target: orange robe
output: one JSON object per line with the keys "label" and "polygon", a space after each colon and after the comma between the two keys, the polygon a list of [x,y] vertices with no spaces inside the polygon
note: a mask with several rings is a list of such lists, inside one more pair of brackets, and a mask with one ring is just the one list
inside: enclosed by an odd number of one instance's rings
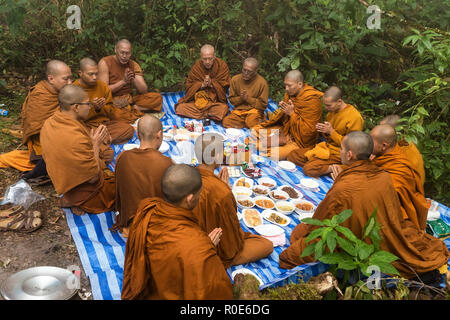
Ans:
{"label": "orange robe", "polygon": [[[242,74],[238,74],[231,79],[230,90],[228,98],[230,102],[234,107],[233,111],[223,119],[222,125],[226,128],[251,128],[263,121],[264,117],[264,113],[267,107],[269,91],[268,83],[261,75],[257,74],[254,79],[248,82],[243,80]],[[241,99],[240,94],[243,89],[248,93],[248,100],[244,101]]]}
{"label": "orange robe", "polygon": [[217,253],[227,268],[233,265],[238,265],[260,260],[271,254],[273,250],[273,246],[272,242],[262,237],[242,230],[237,215],[237,207],[235,199],[229,187],[219,178],[212,172],[206,169],[199,167],[199,171],[202,177],[202,189],[201,196],[198,205],[192,210],[197,219],[200,228],[208,234],[216,228],[222,228],[223,233],[220,241],[217,247]]}
{"label": "orange robe", "polygon": [[[324,94],[308,84],[304,84],[304,86],[297,96],[289,96],[286,92],[282,101],[287,102],[291,99],[294,105],[294,112],[289,118],[281,109],[277,109],[273,114],[270,119],[264,122],[260,125],[267,135],[272,133],[275,130],[280,130],[283,136],[288,138],[286,145],[268,148],[267,155],[275,159],[284,160],[291,152],[300,148],[312,148],[316,143],[318,136],[315,126],[321,120],[323,111],[321,98]],[[265,135],[261,129],[257,129],[257,133],[260,138],[264,139]]]}
{"label": "orange robe", "polygon": [[[89,213],[100,213],[111,210],[114,206],[115,186],[114,176],[95,158],[91,138],[87,129],[83,123],[73,119],[59,110],[54,115],[47,120],[44,124],[41,131],[41,141],[44,161],[46,162],[48,175],[49,175],[56,190],[57,194],[62,195],[61,202],[61,207],[78,207]],[[88,182],[97,176],[99,177],[98,181],[94,183]]]}
{"label": "orange robe", "polygon": [[425,180],[426,175],[425,174],[424,162],[422,156],[419,151],[415,144],[411,142],[409,143],[403,140],[402,140],[398,142],[400,149],[408,160],[410,161],[413,166],[414,169],[419,173],[420,179],[422,186],[424,186]]}
{"label": "orange robe", "polygon": [[96,86],[90,86],[82,85],[78,79],[73,84],[81,87],[88,93],[89,99],[91,102],[96,98],[105,98],[105,105],[97,112],[93,106],[91,109],[87,119],[84,121],[88,129],[96,128],[101,124],[106,126],[111,136],[111,144],[121,144],[126,142],[132,138],[134,134],[134,130],[133,127],[124,121],[118,120],[114,120],[114,110],[112,96],[110,88],[103,81],[98,80]]}
{"label": "orange robe", "polygon": [[300,166],[303,166],[303,170],[304,174],[312,177],[317,178],[327,173],[329,165],[341,163],[340,154],[340,147],[344,136],[353,131],[362,131],[364,126],[364,121],[361,115],[357,109],[351,105],[347,104],[345,108],[336,112],[329,112],[326,117],[325,121],[331,123],[333,130],[330,135],[326,135],[327,141],[319,143],[312,149],[301,149],[293,151],[287,158],[290,161]]}
{"label": "orange robe", "polygon": [[[408,221],[404,220],[400,211],[400,204],[395,190],[388,174],[368,160],[359,160],[350,165],[340,173],[325,198],[319,205],[312,218],[321,220],[329,219],[347,209],[353,209],[353,215],[340,225],[349,228],[360,240],[363,235],[363,228],[374,211],[377,207],[377,221],[380,225],[380,233],[381,237],[380,248],[399,257],[393,264],[404,278],[415,278],[416,272],[422,274],[439,268],[448,263],[449,253],[444,243],[421,230],[417,229]],[[290,239],[291,245],[280,254],[279,261],[281,268],[290,269],[298,265],[314,261],[313,256],[300,258],[303,251],[309,244],[305,244],[305,237],[317,227],[301,223],[294,228]],[[407,263],[414,271],[409,268],[401,263]]]}
{"label": "orange robe", "polygon": [[[200,59],[194,64],[189,73],[186,82],[186,89],[185,96],[179,99],[175,107],[177,115],[197,119],[209,118],[221,122],[228,112],[227,98],[226,95],[230,82],[229,69],[226,63],[221,58],[216,58],[211,68],[207,70]],[[206,75],[209,75],[212,83],[212,87],[200,89]]]}
{"label": "orange robe", "polygon": [[142,200],[130,229],[130,234],[126,244],[122,293],[122,300],[141,300],[145,299],[170,300],[199,300],[232,299],[232,287],[231,282],[213,244],[207,234],[198,226],[197,221],[192,211],[177,207],[158,198],[150,198]]}
{"label": "orange robe", "polygon": [[158,197],[163,198],[161,187],[161,179],[166,169],[173,164],[172,160],[162,154],[158,151],[150,148],[146,149],[137,149],[139,148],[122,152],[118,157],[116,161],[115,171],[116,181],[116,211],[120,212],[116,217],[116,222],[113,227],[122,230],[129,227],[135,214],[140,201],[145,198],[154,197]]}
{"label": "orange robe", "polygon": [[424,195],[424,191],[419,174],[409,160],[404,155],[398,143],[392,150],[382,155],[375,158],[374,161],[377,165],[390,174],[394,187],[397,192],[400,201],[402,214],[404,219],[409,219],[418,229],[425,230],[427,223],[428,206]]}
{"label": "orange robe", "polygon": [[15,168],[21,171],[28,171],[33,169],[35,165],[33,162],[42,158],[42,152],[39,135],[41,129],[46,119],[53,115],[59,109],[58,93],[47,81],[43,80],[31,88],[23,104],[21,116],[22,120],[22,143],[28,147],[28,150],[15,150],[0,156],[0,168],[11,167]]}
{"label": "orange robe", "polygon": [[[123,120],[132,123],[136,120],[144,115],[141,111],[135,109],[132,105],[135,104],[150,111],[154,111],[161,112],[163,101],[161,93],[151,92],[132,96],[132,88],[130,83],[124,86],[113,94],[114,101],[117,98],[127,99],[129,104],[121,108],[115,108],[114,110],[115,118]],[[118,62],[115,55],[111,55],[101,59],[107,64],[109,72],[109,84],[112,85],[122,80],[124,76],[127,67],[137,75],[143,76],[143,71],[137,62],[133,60],[130,60],[127,65],[123,65]]]}

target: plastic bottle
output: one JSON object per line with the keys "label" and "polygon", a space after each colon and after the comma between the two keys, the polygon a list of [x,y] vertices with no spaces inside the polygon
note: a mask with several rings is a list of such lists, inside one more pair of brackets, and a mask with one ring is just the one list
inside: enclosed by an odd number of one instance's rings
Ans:
{"label": "plastic bottle", "polygon": [[7,116],[8,115],[8,111],[3,109],[0,109],[0,116]]}

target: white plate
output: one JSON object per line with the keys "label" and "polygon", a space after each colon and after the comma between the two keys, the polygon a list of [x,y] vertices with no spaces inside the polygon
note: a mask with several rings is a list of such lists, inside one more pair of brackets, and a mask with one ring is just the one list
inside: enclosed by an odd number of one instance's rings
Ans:
{"label": "white plate", "polygon": [[160,152],[163,153],[167,152],[170,148],[169,144],[163,141],[159,149]]}
{"label": "white plate", "polygon": [[236,180],[233,185],[233,189],[235,187],[237,187],[238,182],[244,179],[245,179],[245,182],[249,184],[249,187],[247,188],[252,188],[254,184],[254,181],[252,179],[245,177],[240,178],[236,179]]}
{"label": "white plate", "polygon": [[271,224],[264,224],[254,228],[256,232],[258,232],[260,235],[268,237],[273,237],[281,235],[284,231],[282,228],[276,225],[269,223]]}
{"label": "white plate", "polygon": [[301,179],[300,182],[301,186],[311,189],[315,189],[319,187],[319,183],[316,181],[312,179],[308,179],[304,178],[305,179]]}
{"label": "white plate", "polygon": [[174,136],[174,140],[178,142],[187,141],[191,140],[190,139],[189,135],[181,134],[177,134]]}
{"label": "white plate", "polygon": [[285,170],[291,171],[295,171],[296,167],[295,164],[289,161],[281,161],[278,163],[281,168]]}
{"label": "white plate", "polygon": [[263,183],[269,183],[273,185],[272,187],[268,187],[271,189],[277,186],[276,180],[275,182],[273,179],[267,177],[263,177],[258,179],[258,183],[259,185],[263,185]]}
{"label": "white plate", "polygon": [[250,188],[242,187],[233,187],[232,192],[234,194],[235,198],[242,196],[246,196],[249,197],[251,196],[253,192]]}
{"label": "white plate", "polygon": [[134,144],[130,143],[132,144],[125,144],[123,147],[124,150],[131,150],[137,148],[139,148],[139,144]]}
{"label": "white plate", "polygon": [[[275,224],[282,227],[289,225],[291,223],[291,219],[287,216],[281,213],[274,210],[264,210],[261,214],[261,215],[263,218],[271,223]],[[286,222],[282,224],[271,220],[268,218],[273,214],[274,214],[286,220]]]}
{"label": "white plate", "polygon": [[[303,199],[299,200],[292,201],[292,203],[295,207],[295,211],[299,216],[300,220],[303,218],[308,218],[312,217],[315,211],[316,207],[312,202],[305,200],[301,200]],[[312,205],[313,209],[309,211],[301,210],[296,207],[296,205],[299,203],[306,203]]]}
{"label": "white plate", "polygon": [[173,140],[174,137],[172,133],[168,132],[164,132],[163,135],[163,139],[169,141]]}
{"label": "white plate", "polygon": [[241,130],[233,128],[229,128],[227,129],[226,130],[226,135],[231,138],[233,139],[237,139],[243,134]]}
{"label": "white plate", "polygon": [[[259,212],[255,209],[243,209],[242,212],[242,220],[243,220],[245,225],[249,228],[253,228],[259,225],[263,224],[263,220]],[[245,213],[249,210],[253,210],[257,212],[260,219],[260,223],[254,226],[251,225],[247,222]]]}
{"label": "white plate", "polygon": [[[296,207],[294,206],[292,202],[286,201],[277,201],[275,205],[276,209],[280,212],[286,215],[288,215],[290,214],[294,211]],[[280,207],[283,206],[287,206],[292,207],[292,210],[288,211],[281,210]]]}
{"label": "white plate", "polygon": [[[252,189],[253,193],[256,195],[268,196],[268,194],[270,190],[271,189],[267,187],[262,185],[254,185]],[[259,189],[259,190],[264,192],[262,193],[255,192],[255,189]]]}
{"label": "white plate", "polygon": [[[289,200],[290,197],[289,196],[286,192],[277,189],[269,192],[269,196],[275,201],[284,201]],[[274,195],[278,196],[282,196],[286,198],[284,199],[276,199]]]}
{"label": "white plate", "polygon": [[[242,209],[253,208],[255,206],[255,202],[254,201],[251,197],[247,196],[237,196],[236,198],[237,206]],[[244,201],[242,200],[246,200],[251,202],[253,204],[250,206],[245,206],[239,203],[239,201]]]}
{"label": "white plate", "polygon": [[273,209],[275,208],[275,202],[271,199],[269,197],[263,196],[257,196],[253,199],[255,200],[255,205],[259,208],[264,209],[268,209],[270,208],[267,208],[260,206],[256,203],[257,200],[269,200],[273,205],[273,207],[271,208],[269,209]]}
{"label": "white plate", "polygon": [[255,277],[258,281],[261,287],[263,284],[262,280],[255,274],[255,273],[248,269],[244,268],[240,268],[232,272],[232,279],[234,283],[234,279],[237,274],[245,274],[243,275],[249,274]]}
{"label": "white plate", "polygon": [[297,200],[302,198],[303,196],[303,194],[297,190],[292,187],[292,186],[287,185],[283,185],[279,187],[276,190],[282,191],[287,193],[287,192],[282,190],[282,188],[288,187],[295,191],[295,192],[297,196],[297,198],[289,197],[293,200]]}

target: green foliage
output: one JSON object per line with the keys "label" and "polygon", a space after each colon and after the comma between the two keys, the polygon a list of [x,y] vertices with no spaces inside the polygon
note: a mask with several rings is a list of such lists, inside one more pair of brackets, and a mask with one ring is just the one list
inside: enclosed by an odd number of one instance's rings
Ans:
{"label": "green foliage", "polygon": [[380,231],[380,227],[376,219],[376,209],[368,220],[363,230],[362,239],[358,239],[351,230],[340,225],[353,214],[353,210],[347,209],[330,219],[320,220],[309,218],[302,220],[303,223],[314,225],[319,227],[312,231],[305,239],[305,243],[310,243],[312,240],[320,238],[320,240],[314,242],[306,247],[301,256],[304,257],[314,254],[315,259],[327,264],[336,266],[336,270],[355,271],[359,270],[366,276],[371,276],[367,270],[368,266],[377,265],[382,273],[400,275],[392,263],[399,258],[386,251],[381,250],[379,244],[381,240]]}

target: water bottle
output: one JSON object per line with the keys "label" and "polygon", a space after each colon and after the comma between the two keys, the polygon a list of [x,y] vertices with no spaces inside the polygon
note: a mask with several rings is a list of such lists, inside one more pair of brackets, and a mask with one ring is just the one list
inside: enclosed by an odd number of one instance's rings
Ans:
{"label": "water bottle", "polygon": [[1,117],[6,116],[8,115],[8,111],[0,108],[0,116],[3,116]]}

